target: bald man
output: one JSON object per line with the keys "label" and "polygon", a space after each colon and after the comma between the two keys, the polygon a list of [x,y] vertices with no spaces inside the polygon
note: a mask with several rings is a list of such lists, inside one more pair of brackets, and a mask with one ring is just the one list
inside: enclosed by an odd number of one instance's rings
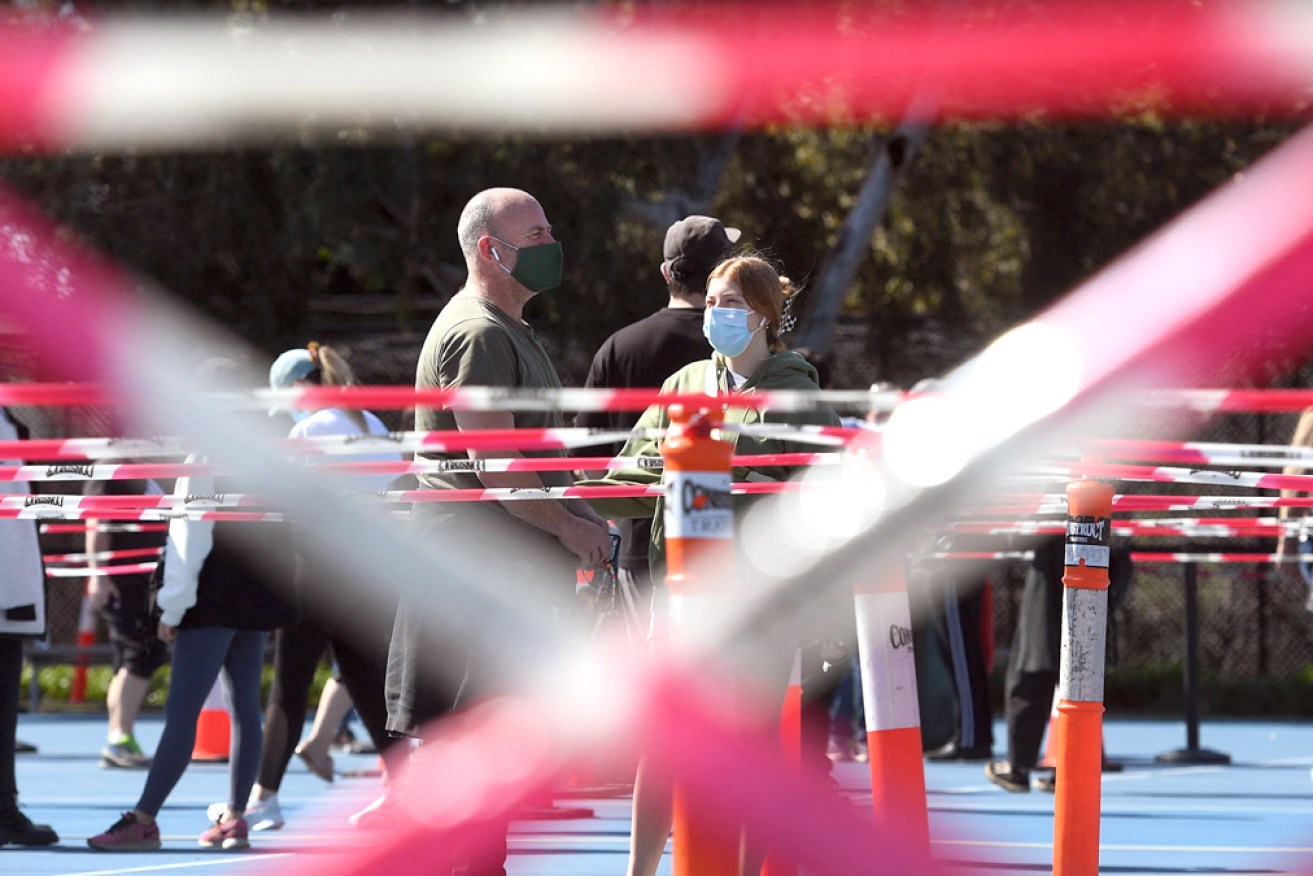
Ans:
{"label": "bald man", "polygon": [[[521,389],[560,389],[560,381],[547,353],[521,314],[531,298],[560,286],[563,254],[540,204],[527,192],[501,187],[478,193],[465,207],[458,223],[458,236],[469,274],[466,284],[439,313],[422,348],[415,381],[418,389],[494,386]],[[491,580],[530,583],[573,598],[576,565],[598,565],[612,556],[607,523],[580,500],[416,504],[411,528],[446,550],[473,551],[479,567],[488,570]],[[435,652],[426,649],[416,616],[403,604],[395,626],[388,663],[389,730],[415,736],[424,723],[443,712],[449,703],[421,674],[420,661]],[[489,430],[562,427],[560,411],[460,411],[421,407],[416,411],[416,430]],[[422,489],[503,488],[527,489],[570,485],[569,473],[463,471],[420,474]],[[477,644],[465,657],[467,665],[455,706],[487,690],[491,682],[481,652],[498,647],[498,630],[480,631]],[[496,838],[459,865],[468,876],[500,876],[505,873],[505,825],[486,832]],[[472,449],[465,453],[418,453],[418,459],[484,459],[489,457],[562,456],[561,450],[515,452]]]}

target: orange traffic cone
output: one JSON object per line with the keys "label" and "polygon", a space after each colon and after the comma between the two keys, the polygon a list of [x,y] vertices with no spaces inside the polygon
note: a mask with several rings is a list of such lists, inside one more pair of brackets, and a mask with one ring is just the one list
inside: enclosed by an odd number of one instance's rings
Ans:
{"label": "orange traffic cone", "polygon": [[73,703],[83,703],[85,699],[88,667],[88,659],[84,650],[95,644],[96,638],[96,624],[97,614],[88,591],[88,586],[84,584],[83,596],[79,613],[79,619],[76,639],[78,648],[82,652],[78,657],[74,668],[69,700]]}
{"label": "orange traffic cone", "polygon": [[1047,768],[1057,768],[1057,758],[1059,726],[1059,711],[1060,695],[1056,687],[1052,705],[1046,738],[1044,752],[1039,766]]}
{"label": "orange traffic cone", "polygon": [[214,685],[208,695],[198,718],[196,738],[191,758],[195,761],[218,762],[228,762],[231,745],[231,729],[229,715],[224,706],[220,679],[216,679]]}

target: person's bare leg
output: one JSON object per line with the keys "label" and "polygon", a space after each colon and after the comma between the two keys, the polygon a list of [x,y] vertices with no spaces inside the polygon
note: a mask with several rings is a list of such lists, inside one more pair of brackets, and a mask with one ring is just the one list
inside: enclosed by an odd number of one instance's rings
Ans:
{"label": "person's bare leg", "polygon": [[122,735],[134,735],[135,722],[149,689],[150,679],[137,676],[130,673],[127,668],[121,668],[112,679],[107,689],[106,698],[109,738],[115,740]]}
{"label": "person's bare leg", "polygon": [[326,683],[321,694],[311,732],[300,747],[320,753],[327,754],[336,736],[337,729],[352,706],[352,699],[346,687],[331,677]]}
{"label": "person's bare leg", "polygon": [[654,876],[662,858],[672,825],[673,784],[668,775],[657,774],[645,760],[639,762],[634,790],[631,834],[627,876]]}

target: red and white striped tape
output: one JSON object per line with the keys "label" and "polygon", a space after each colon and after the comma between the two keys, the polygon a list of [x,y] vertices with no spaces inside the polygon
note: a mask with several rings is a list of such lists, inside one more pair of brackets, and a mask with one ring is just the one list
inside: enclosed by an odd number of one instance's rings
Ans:
{"label": "red and white striped tape", "polygon": [[49,564],[85,563],[93,559],[98,562],[107,562],[115,560],[136,559],[148,557],[158,557],[162,552],[162,548],[158,547],[139,548],[101,551],[93,553],[82,552],[44,555],[44,563]]}
{"label": "red and white striped tape", "polygon": [[[1282,508],[1313,508],[1313,497],[1165,495],[1115,495],[1113,509],[1123,513],[1141,511],[1180,511],[1235,510]],[[1067,510],[1066,497],[1056,493],[1039,496],[1029,496],[998,494],[990,500],[973,503],[970,507],[979,513],[1018,515],[1023,516],[1065,514]]]}
{"label": "red and white striped tape", "polygon": [[[498,472],[600,470],[627,468],[662,469],[662,457],[521,457],[445,460],[349,461],[318,458],[311,460],[312,464],[331,474],[342,475],[383,474],[393,475],[467,471]],[[0,481],[97,481],[196,476],[217,473],[217,466],[204,462],[170,463],[66,464],[0,466]],[[820,466],[837,465],[843,460],[840,454],[830,452],[802,453],[735,455],[733,465],[772,466]]]}
{"label": "red and white striped tape", "polygon": [[[1112,532],[1123,537],[1255,538],[1260,537],[1274,537],[1293,534],[1299,527],[1298,521],[1257,522],[1231,519],[1226,522],[1205,522],[1201,519],[1193,520],[1121,519],[1113,521]],[[1009,523],[979,523],[963,522],[950,525],[948,529],[953,532],[977,535],[1019,536],[1064,534],[1065,523],[1057,521],[1017,521]]]}
{"label": "red and white striped tape", "polygon": [[[725,397],[693,393],[663,394],[656,388],[603,389],[570,387],[536,390],[489,387],[472,387],[420,389],[406,385],[368,385],[360,386],[318,386],[284,389],[261,389],[215,396],[229,407],[259,409],[274,407],[308,410],[327,408],[394,410],[418,405],[458,410],[641,411],[653,405],[717,406],[725,404]],[[1213,413],[1291,413],[1313,407],[1313,388],[1242,389],[1159,389],[1129,399],[1132,404]],[[789,411],[813,410],[819,404],[860,408],[864,411],[889,412],[911,397],[935,393],[911,393],[900,390],[825,390],[760,390],[734,397],[734,406]],[[0,406],[112,405],[116,400],[107,389],[93,383],[0,383]],[[1124,443],[1112,439],[1081,442],[1093,445]],[[1168,445],[1173,442],[1131,442]]]}
{"label": "red and white striped tape", "polygon": [[[466,452],[470,450],[564,450],[601,444],[623,442],[635,437],[662,438],[662,430],[608,431],[566,427],[542,429],[515,429],[468,431],[397,432],[376,436],[320,436],[281,440],[280,445],[292,455],[337,455],[386,452]],[[146,439],[100,438],[38,439],[23,441],[0,441],[0,459],[38,459],[81,460],[125,458],[147,458],[184,455],[189,451],[180,438],[163,437]],[[867,429],[824,426],[794,426],[763,424],[747,424],[739,426],[727,425],[721,429],[754,436],[835,447],[843,446],[857,439],[868,441],[876,434]],[[67,474],[71,479],[78,473],[70,468]]]}
{"label": "red and white striped tape", "polygon": [[45,569],[46,576],[53,578],[87,578],[93,574],[97,575],[114,576],[134,574],[148,574],[156,568],[157,563],[147,561],[147,563],[101,566],[93,570],[88,567],[49,567]]}
{"label": "red and white striped tape", "polygon": [[[1300,557],[1289,554],[1248,553],[1243,552],[1225,553],[1208,553],[1135,551],[1131,553],[1131,561],[1139,563],[1230,563],[1250,564],[1299,562]],[[925,554],[928,559],[985,561],[1031,561],[1035,557],[1032,551],[972,552],[951,551]]]}
{"label": "red and white striped tape", "polygon": [[1313,467],[1313,448],[1284,445],[1246,444],[1119,439],[1086,439],[1079,442],[1082,449],[1094,456],[1144,461],[1184,463],[1195,465],[1251,467],[1277,467],[1294,466]]}
{"label": "red and white striped tape", "polygon": [[[1109,106],[1142,105],[1163,112],[1302,111],[1313,69],[1306,52],[1312,26],[1306,3],[1288,0],[1261,4],[1114,2],[1025,6],[977,3],[937,13],[898,5],[698,4],[595,6],[575,15],[559,7],[385,19],[360,13],[320,20],[136,19],[64,22],[32,17],[8,23],[0,32],[0,147],[176,149],[368,127],[385,137],[402,127],[459,125],[463,131],[658,131],[898,119],[928,87],[936,95],[932,115],[939,118],[1023,118],[1043,107],[1047,118],[1105,116]],[[823,83],[825,99],[807,99]],[[522,70],[550,71],[551,75],[522,76]],[[160,69],[171,70],[168,83],[157,81]]]}
{"label": "red and white striped tape", "polygon": [[168,527],[166,523],[141,523],[102,521],[91,517],[87,522],[74,524],[54,523],[46,523],[40,524],[40,533],[52,535],[73,534],[81,534],[91,530],[106,532],[166,532]]}
{"label": "red and white striped tape", "polygon": [[1056,477],[1089,477],[1113,480],[1198,484],[1232,487],[1259,488],[1282,490],[1313,491],[1313,475],[1266,473],[1253,473],[1233,470],[1191,469],[1176,467],[1157,467],[1087,462],[1047,463],[1034,468],[1035,473]]}
{"label": "red and white striped tape", "polygon": [[[662,394],[658,388],[603,389],[569,387],[537,390],[493,387],[470,387],[421,389],[403,385],[365,385],[361,386],[317,386],[283,389],[258,389],[242,393],[222,393],[211,396],[216,403],[232,409],[260,409],[275,408],[313,410],[332,407],[348,409],[404,409],[419,405],[453,410],[626,411],[642,411],[653,405],[717,408],[726,404],[726,397],[694,393]],[[891,410],[909,394],[899,390],[759,390],[734,396],[734,407],[795,411],[811,410],[822,404],[858,407],[864,410]],[[108,405],[116,402],[109,390],[94,384],[36,383],[32,384],[0,384],[0,405]]]}
{"label": "red and white striped tape", "polygon": [[[22,496],[0,497],[0,519],[75,520],[93,518],[100,520],[165,521],[174,519],[283,522],[295,516],[280,512],[246,511],[234,509],[265,506],[267,502],[259,496],[235,493],[185,497],[171,496]],[[531,501],[564,499],[656,497],[664,494],[663,484],[635,485],[390,491],[358,494],[362,500],[389,503],[434,503],[488,501]],[[737,482],[732,489],[734,495],[762,495],[795,492],[803,488],[800,483],[791,481],[775,482]]]}

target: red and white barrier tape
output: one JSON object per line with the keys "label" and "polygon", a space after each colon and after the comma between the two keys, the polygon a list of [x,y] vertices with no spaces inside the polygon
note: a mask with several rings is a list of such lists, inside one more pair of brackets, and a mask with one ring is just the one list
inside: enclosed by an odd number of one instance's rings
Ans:
{"label": "red and white barrier tape", "polygon": [[[1313,497],[1242,496],[1134,495],[1114,496],[1113,507],[1115,512],[1235,510],[1280,508],[1313,508]],[[1008,496],[1001,494],[988,501],[973,503],[971,507],[976,513],[1019,515],[1023,516],[1065,514],[1067,507],[1065,496],[1058,494],[1039,496]]]}
{"label": "red and white barrier tape", "polygon": [[[396,432],[378,436],[321,436],[282,440],[278,443],[291,455],[337,455],[386,452],[451,452],[543,449],[563,450],[609,443],[622,443],[634,437],[663,438],[662,430],[606,431],[566,427],[551,429],[514,429],[471,431]],[[97,438],[39,439],[24,441],[0,441],[0,459],[42,459],[81,460],[125,458],[146,458],[184,455],[189,451],[180,438],[163,437],[147,439]],[[749,424],[722,427],[722,431],[835,447],[857,440],[872,440],[876,433],[859,428]],[[79,474],[73,466],[66,473],[71,478]]]}
{"label": "red and white barrier tape", "polygon": [[[1109,106],[1142,105],[1165,113],[1302,111],[1312,71],[1306,52],[1311,27],[1305,3],[1289,0],[1262,4],[1193,4],[1097,2],[1019,7],[978,3],[937,13],[894,6],[700,3],[597,7],[575,14],[558,7],[386,19],[358,12],[322,20],[183,18],[62,22],[39,18],[13,21],[0,30],[0,147],[177,149],[367,127],[384,137],[400,127],[459,125],[462,131],[661,131],[900,118],[917,95],[933,88],[935,118],[1024,118],[1042,107],[1047,118],[1105,116]],[[522,70],[552,71],[550,76],[520,76]],[[825,99],[808,99],[811,88],[824,88]],[[156,80],[160,69],[170,69],[169,83]]]}
{"label": "red and white barrier tape", "polygon": [[[189,497],[166,496],[0,496],[0,519],[74,520],[78,519],[160,521],[175,519],[284,522],[294,516],[279,512],[241,511],[232,509],[265,506],[268,501],[252,494],[215,494]],[[564,499],[656,497],[664,493],[664,485],[640,485],[390,491],[358,495],[362,501],[372,500],[387,503],[436,503],[482,501],[530,501]],[[798,482],[747,482],[733,484],[734,495],[760,495],[796,492],[804,487]]]}
{"label": "red and white barrier tape", "polygon": [[1148,563],[1293,563],[1299,561],[1299,557],[1293,554],[1239,553],[1192,553],[1154,552],[1132,552],[1131,557],[1133,562]]}
{"label": "red and white barrier tape", "polygon": [[98,575],[113,576],[135,574],[148,574],[156,568],[156,562],[131,564],[97,567],[94,571],[87,567],[63,567],[45,568],[46,577],[57,578],[87,578],[93,574]]}
{"label": "red and white barrier tape", "polygon": [[[94,520],[133,521],[149,523],[164,523],[177,519],[200,521],[258,522],[287,522],[292,516],[281,512],[200,509],[196,508],[135,508],[80,510],[75,508],[62,508],[47,505],[27,508],[0,508],[0,520],[11,519],[56,520]],[[82,532],[86,529],[80,526],[76,531]],[[149,531],[144,526],[138,531]]]}
{"label": "red and white barrier tape", "polygon": [[[662,457],[523,457],[445,460],[349,461],[316,457],[309,462],[331,474],[347,476],[368,474],[395,475],[466,471],[504,472],[521,471],[535,472],[637,468],[661,470]],[[0,481],[95,481],[182,477],[217,473],[217,467],[205,462],[180,462],[176,463],[135,463],[113,464],[0,466]],[[843,457],[837,453],[804,453],[736,455],[732,464],[746,466],[826,466],[839,464]]]}
{"label": "red and white barrier tape", "polygon": [[1127,465],[1089,462],[1047,463],[1033,468],[1036,473],[1057,478],[1088,477],[1114,480],[1198,484],[1232,487],[1259,488],[1281,490],[1313,491],[1313,475],[1267,473]]}
{"label": "red and white barrier tape", "polygon": [[163,548],[157,547],[127,549],[99,551],[93,554],[84,552],[57,554],[47,554],[43,557],[45,564],[85,563],[93,559],[98,562],[106,562],[114,560],[133,559],[148,557],[159,557]]}
{"label": "red and white barrier tape", "polygon": [[[1229,524],[1177,521],[1117,519],[1112,524],[1112,533],[1124,537],[1246,538],[1267,538],[1293,534],[1299,528],[1296,521],[1260,524],[1235,521]],[[977,535],[1016,536],[1047,535],[1059,535],[1065,532],[1065,523],[1057,521],[1018,521],[1013,523],[957,523],[948,527],[949,531]]]}
{"label": "red and white barrier tape", "polygon": [[[527,390],[491,387],[464,387],[448,389],[420,389],[406,385],[367,385],[359,386],[317,386],[287,389],[261,389],[215,396],[216,401],[233,408],[262,409],[273,407],[308,410],[327,408],[393,410],[419,406],[478,411],[503,410],[640,411],[657,404],[716,408],[726,403],[725,397],[697,393],[663,394],[656,388],[605,389],[568,387],[552,390]],[[1313,407],[1313,389],[1294,388],[1258,389],[1218,389],[1160,389],[1130,399],[1136,405],[1214,413],[1292,413]],[[900,390],[826,390],[760,390],[733,398],[734,407],[795,411],[814,409],[819,404],[859,408],[864,411],[890,412],[907,399],[927,393],[911,393]],[[0,406],[32,406],[113,405],[116,399],[101,385],[79,383],[0,383]],[[1123,443],[1112,440],[1084,442],[1092,445]]]}
{"label": "red and white barrier tape", "polygon": [[1208,413],[1295,413],[1313,406],[1313,390],[1301,388],[1284,389],[1179,389],[1155,391],[1146,395],[1143,402],[1156,407],[1179,408]]}
{"label": "red and white barrier tape", "polygon": [[1221,466],[1258,467],[1313,466],[1313,448],[1284,445],[1244,444],[1117,439],[1086,439],[1079,442],[1083,450],[1097,457]]}
{"label": "red and white barrier tape", "polygon": [[102,521],[89,515],[85,523],[74,524],[50,523],[40,524],[40,533],[49,535],[82,534],[90,530],[105,532],[166,532],[168,527],[166,523],[150,523],[144,524],[125,522]]}
{"label": "red and white barrier tape", "polygon": [[[1243,553],[1140,552],[1131,552],[1131,561],[1139,563],[1237,563],[1245,564],[1268,563],[1292,563],[1300,561],[1298,556],[1287,554]],[[933,559],[984,561],[1011,560],[1030,562],[1034,557],[1033,551],[975,552],[961,552],[952,551],[926,554],[926,558]]]}

